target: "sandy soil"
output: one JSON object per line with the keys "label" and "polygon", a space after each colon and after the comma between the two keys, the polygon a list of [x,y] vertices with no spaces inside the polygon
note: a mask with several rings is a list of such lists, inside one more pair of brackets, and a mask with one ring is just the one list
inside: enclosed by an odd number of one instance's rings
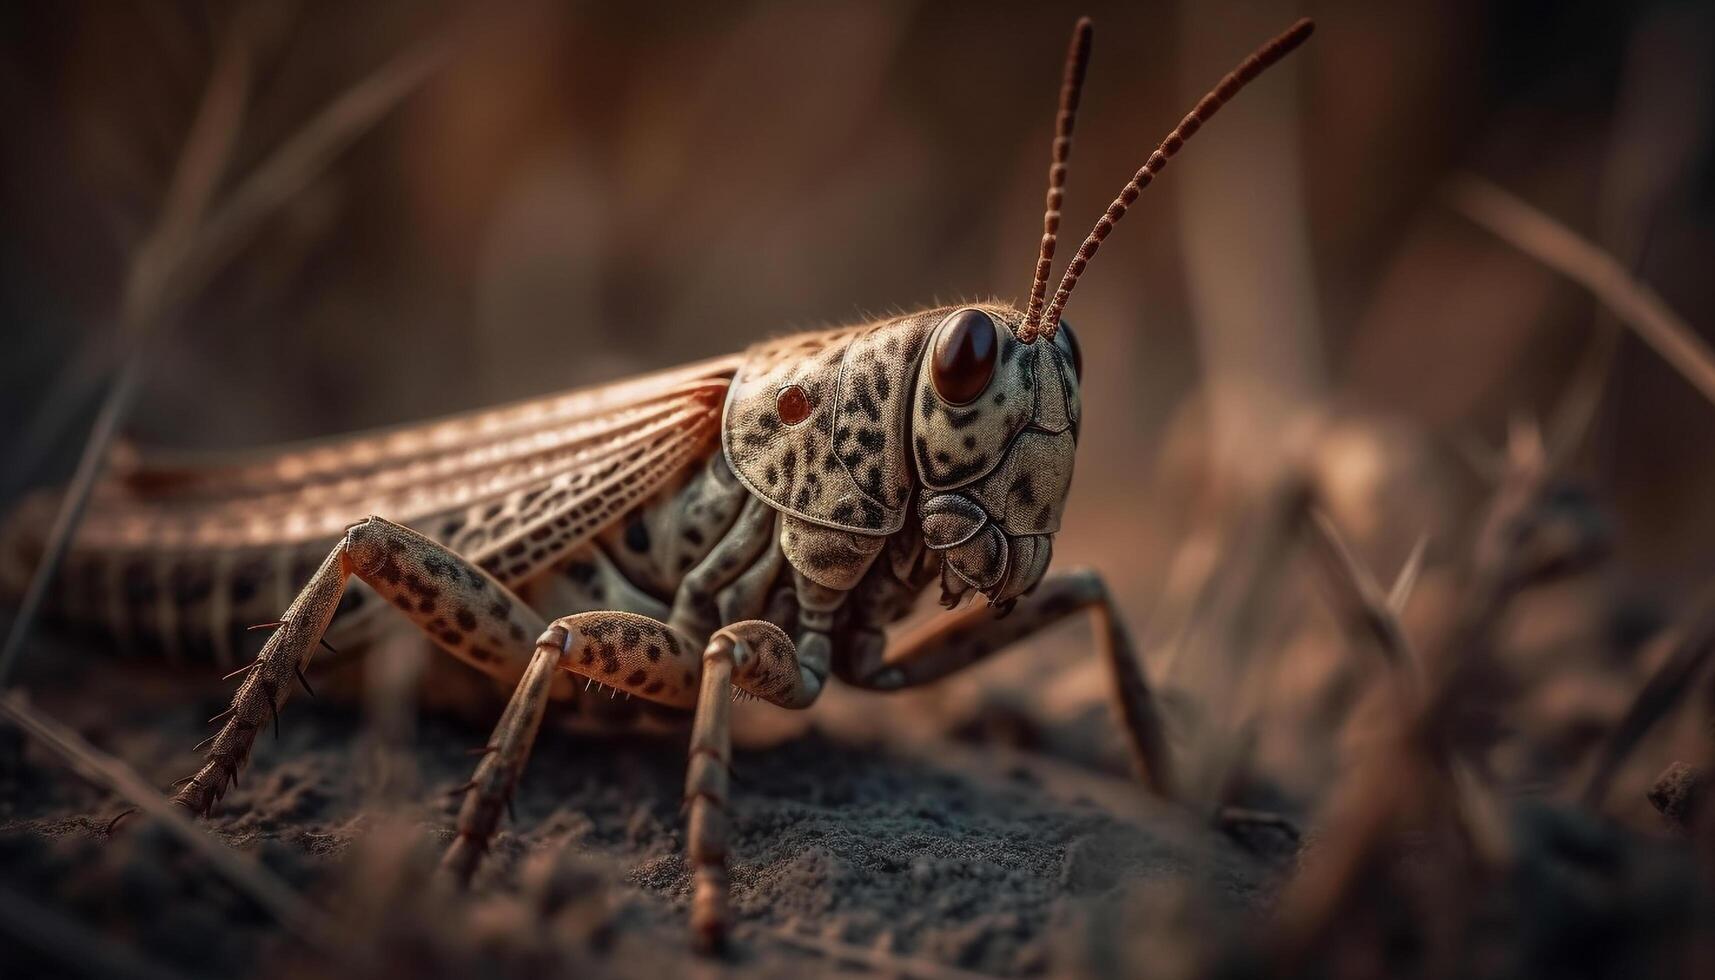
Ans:
{"label": "sandy soil", "polygon": [[[710,974],[799,975],[806,970],[879,970],[889,974],[1025,976],[1096,968],[1123,897],[1164,885],[1239,912],[1263,904],[1280,863],[1279,842],[1242,846],[1152,802],[1112,771],[1117,753],[1098,700],[1077,716],[1051,724],[991,705],[940,718],[941,695],[882,701],[848,692],[828,698],[811,722],[757,703],[736,709],[747,722],[736,760],[734,906],[741,925],[731,955],[716,964],[692,960],[684,924],[689,891],[680,806],[682,740],[545,732],[508,822],[471,896],[449,897],[431,887],[433,863],[452,832],[452,789],[465,781],[498,702],[486,694],[465,710],[424,712],[406,746],[385,746],[358,701],[326,691],[289,704],[278,739],[268,735],[210,827],[227,842],[261,860],[370,943],[371,960],[344,964],[350,974],[538,976],[557,964],[600,975],[660,975],[691,967]],[[48,976],[82,972],[211,976],[336,974],[142,818],[127,818],[110,836],[105,825],[124,806],[73,776],[44,750],[12,738],[0,752],[0,900],[37,911],[3,937],[5,961]],[[73,645],[36,658],[23,684],[38,704],[161,786],[191,770],[193,746],[231,689],[200,671],[171,674],[149,666],[90,659]],[[336,668],[321,671],[318,687],[339,688]]]}

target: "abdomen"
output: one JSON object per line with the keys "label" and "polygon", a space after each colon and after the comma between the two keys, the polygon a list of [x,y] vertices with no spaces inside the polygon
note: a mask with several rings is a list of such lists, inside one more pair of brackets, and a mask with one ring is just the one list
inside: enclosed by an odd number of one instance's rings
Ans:
{"label": "abdomen", "polygon": [[[123,651],[233,665],[252,655],[266,635],[246,628],[277,619],[338,539],[331,537],[263,547],[188,546],[150,534],[147,507],[136,512],[135,545],[128,547],[116,540],[75,537],[46,596],[43,614],[56,623],[95,630]],[[17,604],[41,558],[59,500],[51,494],[40,494],[27,499],[12,515],[0,540],[0,585],[9,605]],[[353,588],[341,606],[341,620],[375,605],[375,597],[365,589]]]}

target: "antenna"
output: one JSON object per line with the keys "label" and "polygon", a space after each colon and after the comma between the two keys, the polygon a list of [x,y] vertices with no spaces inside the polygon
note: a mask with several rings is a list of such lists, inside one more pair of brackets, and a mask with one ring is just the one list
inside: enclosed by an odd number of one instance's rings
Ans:
{"label": "antenna", "polygon": [[1093,26],[1090,18],[1084,16],[1076,23],[1066,54],[1052,146],[1041,243],[1025,317],[1017,333],[1018,339],[1027,343],[1033,342],[1038,334],[1056,244],[1069,156],[1076,116],[1089,59]]}
{"label": "antenna", "polygon": [[1206,94],[1163,141],[1121,191],[1080,247],[1065,271],[1055,295],[1039,322],[1041,337],[1052,338],[1057,329],[1061,314],[1082,273],[1116,223],[1122,218],[1143,188],[1147,186],[1192,135],[1247,84],[1304,42],[1314,30],[1313,21],[1303,17],[1285,31],[1253,52]]}

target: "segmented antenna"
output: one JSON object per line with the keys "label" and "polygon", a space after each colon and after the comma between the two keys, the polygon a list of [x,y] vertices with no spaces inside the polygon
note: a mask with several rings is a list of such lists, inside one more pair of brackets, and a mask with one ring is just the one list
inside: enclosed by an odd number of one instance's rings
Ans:
{"label": "segmented antenna", "polygon": [[1222,79],[1195,107],[1161,143],[1123,189],[1082,244],[1065,271],[1056,293],[1040,321],[1040,335],[1053,338],[1068,298],[1085,268],[1113,227],[1141,192],[1198,129],[1247,84],[1306,40],[1314,30],[1313,21],[1303,17],[1284,32],[1255,51]]}
{"label": "segmented antenna", "polygon": [[1043,223],[1044,229],[1026,314],[1017,334],[1018,339],[1027,343],[1033,342],[1038,334],[1056,245],[1074,125],[1090,55],[1092,20],[1084,16],[1076,24],[1067,50],[1052,147]]}

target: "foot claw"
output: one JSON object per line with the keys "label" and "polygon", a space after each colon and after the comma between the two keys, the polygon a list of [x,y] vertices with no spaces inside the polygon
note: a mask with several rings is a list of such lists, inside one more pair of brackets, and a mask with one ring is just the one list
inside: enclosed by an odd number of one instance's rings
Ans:
{"label": "foot claw", "polygon": [[183,808],[193,817],[206,818],[212,810],[214,803],[212,795],[207,793],[207,788],[193,776],[181,781],[186,784],[171,799],[172,803]]}

